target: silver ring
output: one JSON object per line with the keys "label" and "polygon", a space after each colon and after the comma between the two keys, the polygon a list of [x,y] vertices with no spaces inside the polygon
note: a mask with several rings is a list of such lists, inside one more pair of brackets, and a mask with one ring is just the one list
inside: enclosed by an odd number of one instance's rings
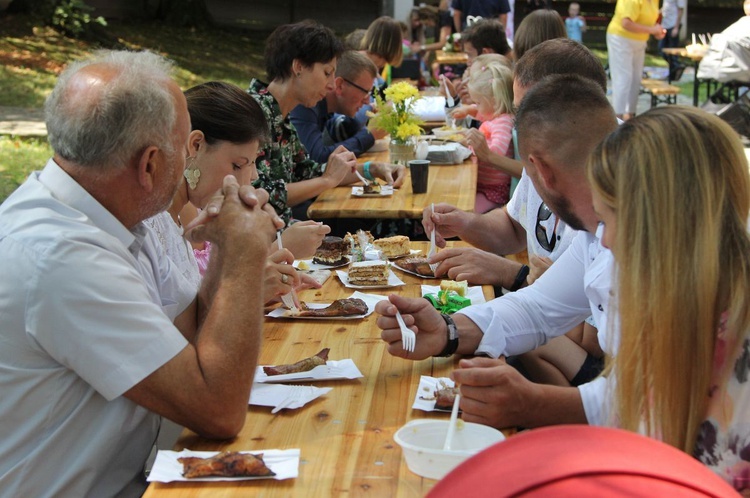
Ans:
{"label": "silver ring", "polygon": [[281,280],[283,284],[287,284],[288,282],[288,275],[283,273],[282,274]]}

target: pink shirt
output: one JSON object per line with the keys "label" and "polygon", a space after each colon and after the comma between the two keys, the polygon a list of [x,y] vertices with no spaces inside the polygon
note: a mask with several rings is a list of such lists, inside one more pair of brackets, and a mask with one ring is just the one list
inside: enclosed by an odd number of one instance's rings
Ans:
{"label": "pink shirt", "polygon": [[[482,161],[478,162],[478,173],[477,192],[482,193],[490,200],[499,205],[505,205],[510,199],[510,176]],[[484,121],[478,129],[486,136],[489,149],[497,154],[513,158],[513,151],[511,146],[512,138],[513,119],[511,114],[503,114],[490,120]]]}

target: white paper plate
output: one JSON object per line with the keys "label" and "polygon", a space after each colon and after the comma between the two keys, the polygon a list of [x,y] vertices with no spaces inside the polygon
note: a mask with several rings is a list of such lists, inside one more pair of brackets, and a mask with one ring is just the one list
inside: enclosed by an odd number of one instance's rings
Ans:
{"label": "white paper plate", "polygon": [[261,383],[276,383],[304,381],[314,381],[333,380],[361,378],[363,375],[354,363],[352,359],[345,359],[343,360],[330,360],[324,365],[320,365],[308,371],[289,374],[277,375],[270,376],[264,373],[262,365],[257,367],[254,382]]}
{"label": "white paper plate", "polygon": [[183,481],[187,482],[208,481],[231,481],[268,479],[281,480],[298,477],[300,449],[278,450],[256,450],[242,453],[263,454],[264,463],[277,475],[265,477],[213,477],[193,478],[189,479],[182,476],[183,466],[177,459],[181,457],[193,457],[208,458],[221,452],[209,451],[192,451],[186,449],[180,452],[162,450],[158,451],[153,467],[146,481],[151,482],[165,482]]}
{"label": "white paper plate", "polygon": [[395,189],[394,189],[392,185],[381,185],[381,193],[364,193],[364,186],[353,186],[352,189],[351,195],[357,197],[382,197],[389,196],[393,195]]}
{"label": "white paper plate", "polygon": [[339,270],[336,270],[336,274],[343,284],[345,286],[349,288],[360,289],[369,289],[388,288],[401,286],[406,284],[391,270],[389,270],[389,276],[387,284],[385,285],[364,286],[351,284],[349,281],[347,272]]}

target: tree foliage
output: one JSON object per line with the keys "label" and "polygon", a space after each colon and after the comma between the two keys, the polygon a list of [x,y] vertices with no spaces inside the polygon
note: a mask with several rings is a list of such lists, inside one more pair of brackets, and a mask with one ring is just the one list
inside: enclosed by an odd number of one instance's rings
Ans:
{"label": "tree foliage", "polygon": [[107,23],[102,16],[94,17],[90,14],[95,10],[82,0],[12,0],[7,9],[7,13],[21,13],[33,15],[43,23],[55,28],[64,34],[73,38],[86,39],[96,39],[102,37],[101,27],[105,27]]}

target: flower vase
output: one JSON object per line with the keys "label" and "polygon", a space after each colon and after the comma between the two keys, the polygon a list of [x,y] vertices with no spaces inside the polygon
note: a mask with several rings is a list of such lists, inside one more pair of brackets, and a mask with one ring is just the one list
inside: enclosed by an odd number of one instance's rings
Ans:
{"label": "flower vase", "polygon": [[390,160],[390,164],[401,164],[408,167],[408,162],[416,158],[416,143],[412,140],[403,141],[391,139],[389,146]]}

